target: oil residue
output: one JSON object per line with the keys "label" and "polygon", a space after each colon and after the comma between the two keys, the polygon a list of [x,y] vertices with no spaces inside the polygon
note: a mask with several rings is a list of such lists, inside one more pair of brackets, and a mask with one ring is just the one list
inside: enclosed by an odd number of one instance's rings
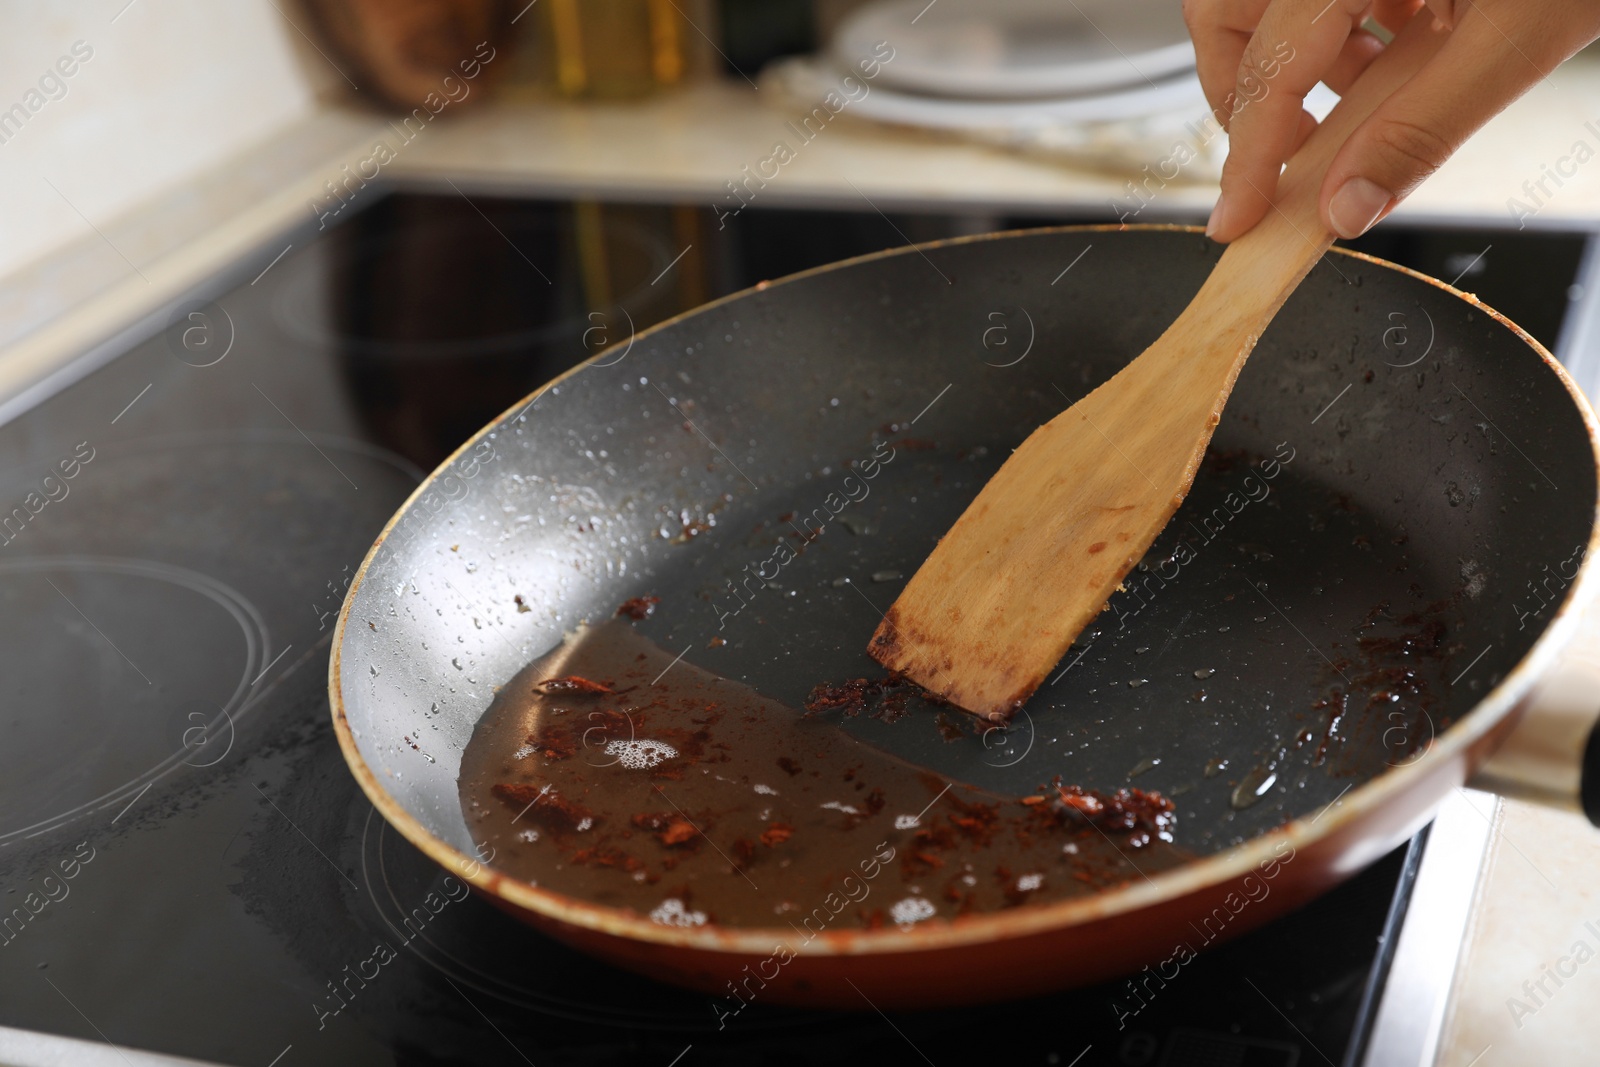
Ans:
{"label": "oil residue", "polygon": [[1355,777],[1367,773],[1377,760],[1391,767],[1418,756],[1432,744],[1436,733],[1452,722],[1435,690],[1448,687],[1446,665],[1461,656],[1465,646],[1450,637],[1450,620],[1455,607],[1450,601],[1436,601],[1396,617],[1388,600],[1375,605],[1358,628],[1353,651],[1347,642],[1334,645],[1338,656],[1330,665],[1335,678],[1311,711],[1323,721],[1312,759],[1313,766],[1327,765],[1331,773]]}
{"label": "oil residue", "polygon": [[1254,767],[1241,779],[1232,792],[1230,799],[1231,807],[1235,810],[1243,810],[1252,806],[1266,794],[1276,782],[1277,778],[1275,763],[1262,763]]}
{"label": "oil residue", "polygon": [[766,926],[807,920],[822,905],[836,927],[868,928],[959,916],[1097,892],[1181,864],[1189,855],[1172,844],[1173,805],[1157,794],[1127,788],[1108,794],[1052,782],[1026,797],[1002,796],[946,780],[854,739],[833,725],[682,661],[615,618],[581,633],[504,685],[465,749],[459,785],[463,812],[493,866],[509,876],[592,903],[626,909],[670,925]]}

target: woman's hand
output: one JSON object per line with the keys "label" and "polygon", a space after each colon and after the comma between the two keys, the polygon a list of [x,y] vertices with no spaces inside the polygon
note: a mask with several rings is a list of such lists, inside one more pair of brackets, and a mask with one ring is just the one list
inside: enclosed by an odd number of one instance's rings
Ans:
{"label": "woman's hand", "polygon": [[1392,34],[1425,6],[1451,33],[1438,54],[1357,128],[1334,157],[1323,183],[1319,205],[1325,227],[1339,237],[1353,238],[1366,231],[1434,172],[1474,131],[1585,44],[1600,36],[1600,0],[1219,0],[1217,0],[1184,0],[1184,14],[1195,44],[1199,76],[1215,117],[1230,130],[1230,149],[1221,178],[1221,194],[1207,226],[1207,235],[1224,244],[1244,234],[1267,213],[1282,166],[1317,124],[1302,108],[1303,97],[1319,80],[1342,94],[1384,47],[1378,37],[1358,27],[1369,17]]}

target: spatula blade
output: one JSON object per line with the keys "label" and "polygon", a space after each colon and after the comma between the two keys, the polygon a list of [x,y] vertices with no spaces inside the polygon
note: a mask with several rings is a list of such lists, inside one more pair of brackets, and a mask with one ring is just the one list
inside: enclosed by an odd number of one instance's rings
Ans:
{"label": "spatula blade", "polygon": [[[1005,720],[1033,693],[1080,632],[1095,617],[1172,516],[1188,490],[1226,396],[1182,396],[1186,409],[1172,411],[1170,386],[1148,397],[1136,363],[1030,435],[993,477],[913,577],[876,630],[868,650],[877,661],[966,710],[997,721]],[[1192,446],[1173,448],[1172,441],[1182,436]]]}

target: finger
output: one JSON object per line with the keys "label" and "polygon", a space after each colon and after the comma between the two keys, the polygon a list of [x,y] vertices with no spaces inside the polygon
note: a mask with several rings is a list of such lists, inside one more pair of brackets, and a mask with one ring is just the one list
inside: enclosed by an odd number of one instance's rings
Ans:
{"label": "finger", "polygon": [[1233,90],[1240,61],[1250,38],[1269,0],[1186,0],[1182,9],[1195,48],[1197,73],[1207,100],[1217,121],[1225,127],[1230,94]]}
{"label": "finger", "polygon": [[1291,154],[1297,151],[1318,125],[1317,121],[1309,112],[1302,110],[1297,130],[1291,148]]}
{"label": "finger", "polygon": [[1384,46],[1376,36],[1364,30],[1356,30],[1349,37],[1334,62],[1323,75],[1322,82],[1336,93],[1343,95],[1372,61],[1380,54]]}
{"label": "finger", "polygon": [[1219,242],[1228,242],[1250,229],[1269,209],[1281,168],[1294,146],[1305,95],[1337,61],[1352,31],[1354,17],[1366,11],[1366,0],[1276,0],[1267,9],[1242,58],[1231,106],[1230,147],[1221,178],[1221,196],[1207,225],[1207,233]]}
{"label": "finger", "polygon": [[[1396,34],[1423,5],[1423,0],[1375,0],[1369,13],[1371,18],[1391,34]],[[1452,0],[1434,0],[1435,3],[1450,4]]]}
{"label": "finger", "polygon": [[1387,100],[1351,134],[1330,165],[1320,194],[1323,223],[1335,235],[1349,239],[1365,232],[1445,162],[1471,133],[1537,82],[1565,58],[1600,31],[1600,12],[1587,11],[1582,21],[1519,18],[1517,10],[1500,7],[1492,20],[1475,9],[1467,9],[1437,55]]}
{"label": "finger", "polygon": [[1434,16],[1437,22],[1448,28],[1454,28],[1456,21],[1456,5],[1455,0],[1426,0],[1426,5]]}

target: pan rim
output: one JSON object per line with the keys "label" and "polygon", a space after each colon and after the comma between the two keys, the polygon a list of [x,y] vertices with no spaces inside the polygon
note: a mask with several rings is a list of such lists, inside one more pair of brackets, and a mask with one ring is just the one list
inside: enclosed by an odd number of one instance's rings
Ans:
{"label": "pan rim", "polygon": [[[340,686],[345,628],[369,568],[400,521],[455,461],[548,391],[608,356],[609,348],[563,372],[511,406],[470,437],[421,482],[383,527],[352,579],[332,636],[328,680],[333,728],[346,764],[371,803],[391,826],[438,865],[456,873],[474,887],[517,908],[572,927],[666,948],[762,957],[783,945],[794,955],[812,957],[903,954],[1011,940],[1087,925],[1232,883],[1270,862],[1284,863],[1280,846],[1288,844],[1291,854],[1332,836],[1403,794],[1453,760],[1467,767],[1471,752],[1516,709],[1573,639],[1583,610],[1600,599],[1600,567],[1593,558],[1600,545],[1600,424],[1586,397],[1555,357],[1519,326],[1472,295],[1430,276],[1370,255],[1335,246],[1331,251],[1395,271],[1433,286],[1483,311],[1529,346],[1565,388],[1587,431],[1596,478],[1596,509],[1583,562],[1551,620],[1510,672],[1417,759],[1361,783],[1327,806],[1242,843],[1144,879],[1081,897],[898,929],[825,931],[808,939],[796,937],[793,927],[668,927],[627,909],[600,905],[524,883],[499,872],[438,837],[387,791],[362,755],[347,718]],[[881,250],[765,281],[676,315],[633,336],[635,343],[684,319],[748,295],[850,265],[956,245],[1046,234],[1128,231],[1200,234],[1201,227],[1175,224],[1112,224],[1037,227],[963,236]]]}

